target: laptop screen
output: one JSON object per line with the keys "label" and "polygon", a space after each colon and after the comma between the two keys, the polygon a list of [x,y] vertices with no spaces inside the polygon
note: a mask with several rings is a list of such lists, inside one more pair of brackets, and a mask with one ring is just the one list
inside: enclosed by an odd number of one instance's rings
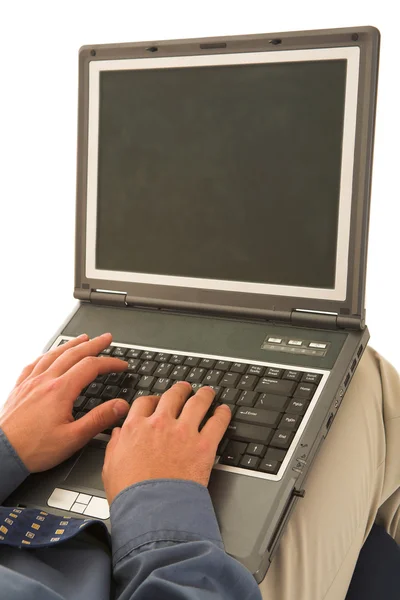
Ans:
{"label": "laptop screen", "polygon": [[[349,54],[357,48],[349,48],[336,55],[328,50],[253,54],[269,62],[246,62],[247,55],[230,55],[231,64],[190,64],[190,60],[209,57],[185,57],[186,63],[174,64],[174,59],[145,59],[95,62],[98,77],[95,97],[90,98],[91,111],[97,114],[96,155],[91,162],[97,173],[92,200],[88,223],[93,233],[88,265],[96,277],[133,281],[266,293],[290,293],[333,298],[340,293],[344,299],[350,213],[351,187],[342,177],[352,178],[343,156],[344,142],[348,153],[354,149],[355,101],[349,86]],[[346,112],[353,99],[354,123]],[[273,54],[279,55],[280,61],[271,60]]]}

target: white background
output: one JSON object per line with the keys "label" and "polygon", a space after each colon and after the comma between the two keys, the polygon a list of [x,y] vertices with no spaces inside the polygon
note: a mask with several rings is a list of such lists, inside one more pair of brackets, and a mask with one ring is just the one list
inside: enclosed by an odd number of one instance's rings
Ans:
{"label": "white background", "polygon": [[399,75],[400,51],[397,19],[392,11],[393,2],[337,1],[329,6],[323,2],[241,2],[211,1],[93,2],[59,3],[39,1],[33,2],[9,2],[2,7],[0,92],[1,148],[0,200],[1,204],[1,290],[2,340],[0,353],[2,385],[1,405],[21,368],[41,353],[42,348],[74,306],[73,291],[78,62],[78,47],[86,44],[125,42],[257,33],[268,33],[323,28],[374,25],[380,29],[382,37],[369,248],[367,294],[367,320],[371,333],[371,343],[400,370],[400,241],[399,158],[400,126]]}

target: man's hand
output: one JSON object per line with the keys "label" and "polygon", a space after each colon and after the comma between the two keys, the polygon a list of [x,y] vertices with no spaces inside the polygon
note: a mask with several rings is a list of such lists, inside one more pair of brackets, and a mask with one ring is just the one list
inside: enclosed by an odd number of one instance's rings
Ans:
{"label": "man's hand", "polygon": [[191,388],[190,383],[178,382],[160,397],[143,396],[136,399],[122,427],[114,429],[107,447],[102,476],[109,505],[118,493],[130,485],[145,480],[161,478],[170,478],[191,480],[207,486],[218,446],[230,422],[231,414],[230,408],[224,405],[217,408],[199,433],[199,427],[215,396],[215,392],[210,387],[202,387],[187,401]]}
{"label": "man's hand", "polygon": [[127,414],[130,405],[124,400],[111,400],[100,405],[75,422],[72,413],[73,404],[82,389],[94,380],[98,375],[114,371],[124,371],[127,367],[127,363],[117,358],[96,356],[111,343],[112,335],[108,333],[89,341],[86,333],[50,351],[25,368],[19,378],[15,387],[0,414],[0,426],[25,465],[30,472],[44,471],[60,463],[86,444],[91,438],[112,425]]}

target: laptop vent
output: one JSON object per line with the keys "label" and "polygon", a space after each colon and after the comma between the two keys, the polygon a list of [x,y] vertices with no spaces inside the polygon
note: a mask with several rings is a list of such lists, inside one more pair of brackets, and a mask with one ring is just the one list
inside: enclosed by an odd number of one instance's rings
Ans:
{"label": "laptop vent", "polygon": [[201,49],[209,49],[226,48],[227,44],[224,42],[221,42],[217,43],[201,43],[200,46]]}

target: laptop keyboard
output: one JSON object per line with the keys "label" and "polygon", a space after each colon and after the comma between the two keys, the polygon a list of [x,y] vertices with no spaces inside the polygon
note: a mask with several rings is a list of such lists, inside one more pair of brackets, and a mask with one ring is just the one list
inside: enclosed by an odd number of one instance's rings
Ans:
{"label": "laptop keyboard", "polygon": [[[99,355],[119,357],[128,362],[128,369],[121,373],[111,373],[99,376],[83,390],[74,403],[73,413],[76,420],[103,402],[117,397],[125,399],[130,405],[141,395],[161,395],[177,381],[185,380],[191,382],[194,394],[203,384],[212,387],[216,393],[215,398],[208,414],[204,420],[202,426],[218,405],[224,403],[228,405],[232,413],[232,419],[218,449],[216,467],[256,475],[276,475],[290,449],[293,440],[302,422],[324,374],[296,368],[249,362],[220,359],[213,357],[181,353],[167,353],[113,343]],[[123,418],[117,425],[123,425]],[[66,338],[58,344],[65,343]]]}

